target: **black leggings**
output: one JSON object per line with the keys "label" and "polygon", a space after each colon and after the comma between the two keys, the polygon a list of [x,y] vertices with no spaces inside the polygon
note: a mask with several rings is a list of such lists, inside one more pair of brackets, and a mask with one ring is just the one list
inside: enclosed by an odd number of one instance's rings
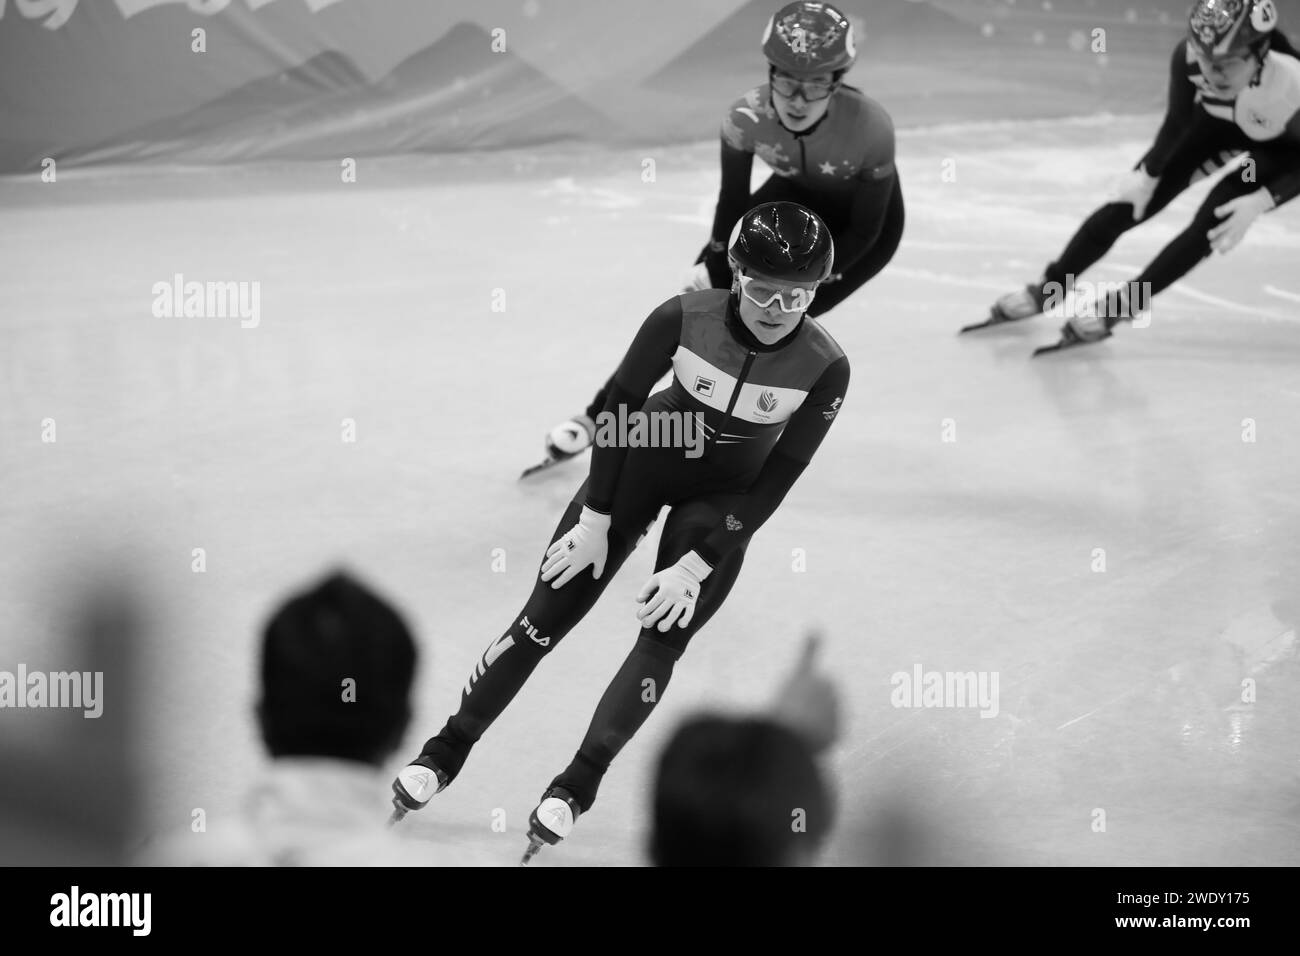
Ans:
{"label": "black leggings", "polygon": [[[1190,271],[1212,252],[1206,233],[1221,221],[1213,210],[1230,200],[1253,192],[1279,175],[1300,166],[1300,150],[1293,146],[1253,142],[1232,124],[1202,116],[1194,122],[1182,146],[1163,172],[1141,221],[1148,222],[1189,186],[1221,168],[1232,158],[1248,150],[1253,164],[1224,177],[1210,192],[1185,230],[1175,237],[1135,279],[1139,283],[1150,283],[1150,295],[1159,293]],[[1074,235],[1056,261],[1049,264],[1044,273],[1044,282],[1056,282],[1063,289],[1101,258],[1124,233],[1135,226],[1132,204],[1111,202],[1095,210]]]}
{"label": "black leggings", "polygon": [[[588,568],[557,590],[537,577],[530,597],[504,633],[489,645],[463,689],[460,707],[436,736],[427,741],[422,751],[454,779],[472,748],[520,690],[536,667],[588,613],[655,519],[664,502],[656,481],[623,481],[614,499],[606,565],[598,581]],[[637,628],[636,639],[626,661],[612,679],[596,709],[587,732],[570,766],[555,780],[577,796],[584,810],[590,808],[605,770],[662,697],[676,663],[695,634],[704,627],[724,603],[740,572],[745,550],[743,543],[727,554],[703,582],[691,622],[684,628],[674,626],[665,634],[654,628]],[[686,497],[673,505],[665,522],[655,564],[656,571],[669,567],[703,540],[729,511],[731,494],[716,490]],[[586,491],[585,481],[558,523],[548,545],[559,539],[577,523]]]}
{"label": "black leggings", "polygon": [[[532,592],[520,614],[552,640],[541,651],[546,654],[587,614],[655,519],[663,503],[658,495],[637,497],[636,493],[615,495],[606,565],[599,581],[593,578],[590,570],[584,571],[559,590],[537,578]],[[710,493],[682,501],[670,509],[657,551],[655,570],[669,567],[696,546],[724,519],[730,495]],[[692,620],[686,628],[673,627],[666,635],[655,629],[643,630],[643,635],[673,650],[680,657],[693,635],[704,626],[723,603],[739,573],[745,550],[743,545],[728,553],[703,583]],[[576,526],[586,494],[585,482],[554,529],[548,546]]]}

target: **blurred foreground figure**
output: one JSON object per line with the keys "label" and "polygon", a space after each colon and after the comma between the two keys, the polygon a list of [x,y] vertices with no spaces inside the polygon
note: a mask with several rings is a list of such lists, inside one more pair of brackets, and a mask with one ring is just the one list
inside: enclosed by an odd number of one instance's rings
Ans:
{"label": "blurred foreground figure", "polygon": [[410,718],[409,697],[416,664],[416,647],[406,623],[389,604],[346,575],[336,573],[308,591],[292,597],[276,611],[264,630],[260,664],[261,694],[256,710],[262,737],[272,761],[236,820],[217,820],[208,832],[192,833],[174,841],[146,862],[170,864],[311,866],[430,865],[455,861],[431,858],[427,848],[401,841],[382,825],[388,785],[379,768],[399,745]]}
{"label": "blurred foreground figure", "polygon": [[806,739],[772,718],[703,715],[686,721],[673,736],[660,759],[656,773],[649,855],[655,866],[794,866],[811,864],[828,829],[830,798]]}
{"label": "blurred foreground figure", "polygon": [[833,811],[831,796],[814,756],[837,738],[839,723],[837,696],[831,683],[813,669],[818,640],[810,637],[792,676],[784,683],[771,714],[748,717],[703,715],[687,720],[671,738],[659,760],[654,783],[649,856],[655,866],[795,866],[812,864],[829,830]]}
{"label": "blurred foreground figure", "polygon": [[62,583],[45,594],[59,605],[46,609],[57,626],[26,654],[19,655],[4,636],[0,667],[0,866],[110,866],[122,863],[129,853],[140,804],[139,750],[135,734],[135,709],[140,698],[139,648],[151,626],[138,587],[113,569],[63,569]]}

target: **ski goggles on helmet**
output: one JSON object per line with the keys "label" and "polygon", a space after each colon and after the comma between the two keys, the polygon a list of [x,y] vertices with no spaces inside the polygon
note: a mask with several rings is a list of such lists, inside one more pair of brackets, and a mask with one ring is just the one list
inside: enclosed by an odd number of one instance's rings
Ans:
{"label": "ski goggles on helmet", "polygon": [[815,286],[796,286],[778,283],[771,280],[740,274],[739,278],[742,294],[753,303],[761,308],[768,309],[774,302],[779,303],[780,310],[788,314],[803,313],[811,306],[816,290]]}
{"label": "ski goggles on helmet", "polygon": [[814,102],[828,98],[839,85],[839,80],[806,80],[780,73],[773,69],[770,73],[770,85],[772,90],[783,97],[790,98],[799,93],[805,101]]}

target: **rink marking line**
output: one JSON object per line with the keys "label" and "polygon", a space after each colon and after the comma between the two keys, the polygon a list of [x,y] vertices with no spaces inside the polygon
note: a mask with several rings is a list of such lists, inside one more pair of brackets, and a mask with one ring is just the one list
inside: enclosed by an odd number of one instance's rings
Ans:
{"label": "rink marking line", "polygon": [[[1284,654],[1294,644],[1296,635],[1294,629],[1288,629],[1263,643],[1257,651],[1267,650],[1271,645],[1279,644],[1277,649],[1261,658],[1252,669],[1250,673],[1256,673],[1267,668]],[[1089,711],[1058,726],[1056,730],[1060,731],[1093,715],[1144,688],[1146,685],[1137,685],[1111,699],[1106,701]],[[1181,662],[1168,668],[1163,668],[1155,674],[1156,679],[1163,675],[1169,674],[1188,662]],[[1222,709],[1227,710],[1236,705],[1231,705]],[[1279,626],[1285,627],[1280,621]]]}
{"label": "rink marking line", "polygon": [[994,243],[980,242],[966,243],[909,239],[906,243],[907,247],[940,251],[963,250],[985,250],[991,248],[1004,248],[1011,249],[1019,247],[1005,244],[1000,246]]}
{"label": "rink marking line", "polygon": [[1244,314],[1284,321],[1297,321],[1296,317],[1286,315],[1220,298],[1184,285],[1174,285],[1169,291],[1176,292],[1200,302],[1235,311]]}
{"label": "rink marking line", "polygon": [[[1004,119],[943,123],[900,129],[897,133],[898,139],[926,138],[953,134],[964,136],[974,133],[1004,131],[1046,130],[1055,132],[1061,128],[1104,128],[1113,126],[1116,121],[1128,120],[1135,126],[1161,121],[1162,113],[1148,113],[1120,116],[1106,111],[1082,116],[1036,119]],[[1145,145],[1144,140],[1132,139],[1121,144],[1136,150]]]}
{"label": "rink marking line", "polygon": [[1280,298],[1293,302],[1300,303],[1300,294],[1281,289],[1271,285],[1267,284],[1263,287],[1265,292]]}
{"label": "rink marking line", "polygon": [[[1167,290],[1172,293],[1180,293],[1196,301],[1259,316],[1287,321],[1295,321],[1292,317],[1278,314],[1269,310],[1225,300],[1200,291],[1187,284],[1176,284]],[[1282,298],[1300,303],[1300,294],[1288,292],[1269,285],[1264,285],[1264,291]],[[1141,271],[1138,266],[1121,263],[1100,264],[1100,268],[1132,273]]]}
{"label": "rink marking line", "polygon": [[1109,706],[1136,692],[1141,689],[1143,685],[1138,685],[1122,693],[1111,699],[1106,701],[1089,711],[1058,726],[1056,730],[1060,731],[1097,713]]}
{"label": "rink marking line", "polygon": [[[1180,294],[1196,302],[1259,317],[1290,322],[1297,321],[1296,317],[1224,299],[1198,290],[1186,284],[1177,284],[1168,288],[1167,293]],[[1109,263],[1099,267],[1116,271],[1133,272],[1138,271],[1138,267],[1121,263]],[[1300,303],[1300,295],[1285,292],[1266,285],[1265,290]]]}
{"label": "rink marking line", "polygon": [[888,274],[947,285],[985,289],[995,291],[1003,291],[1007,285],[992,282],[965,278],[944,273],[936,273],[928,270],[914,269],[898,266],[891,266]]}

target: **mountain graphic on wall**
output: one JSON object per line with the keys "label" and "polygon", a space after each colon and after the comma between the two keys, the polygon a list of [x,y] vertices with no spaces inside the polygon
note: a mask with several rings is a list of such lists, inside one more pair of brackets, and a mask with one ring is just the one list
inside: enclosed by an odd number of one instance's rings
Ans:
{"label": "mountain graphic on wall", "polygon": [[322,53],[297,66],[251,82],[179,116],[152,123],[65,157],[73,162],[88,163],[144,158],[196,163],[213,163],[274,158],[305,159],[423,151],[436,152],[526,145],[571,138],[591,139],[614,135],[617,124],[508,51],[493,53],[491,36],[476,24],[460,23],[430,45],[400,62],[386,75],[372,83],[346,55],[333,51]]}
{"label": "mountain graphic on wall", "polygon": [[324,103],[340,101],[370,85],[367,77],[351,59],[339,51],[326,51],[290,68],[250,82],[178,116],[169,117],[123,133],[95,145],[74,151],[65,157],[69,161],[83,163],[110,161],[120,158],[147,159],[160,157],[215,162],[241,158],[254,144],[247,142],[251,129],[260,125],[281,130],[296,116]]}
{"label": "mountain graphic on wall", "polygon": [[385,90],[418,106],[409,113],[419,124],[406,133],[413,150],[490,148],[567,139],[597,139],[615,134],[615,121],[556,83],[527,62],[508,52],[492,53],[490,35],[476,24],[462,23],[452,28],[441,40],[403,60],[380,82]]}

